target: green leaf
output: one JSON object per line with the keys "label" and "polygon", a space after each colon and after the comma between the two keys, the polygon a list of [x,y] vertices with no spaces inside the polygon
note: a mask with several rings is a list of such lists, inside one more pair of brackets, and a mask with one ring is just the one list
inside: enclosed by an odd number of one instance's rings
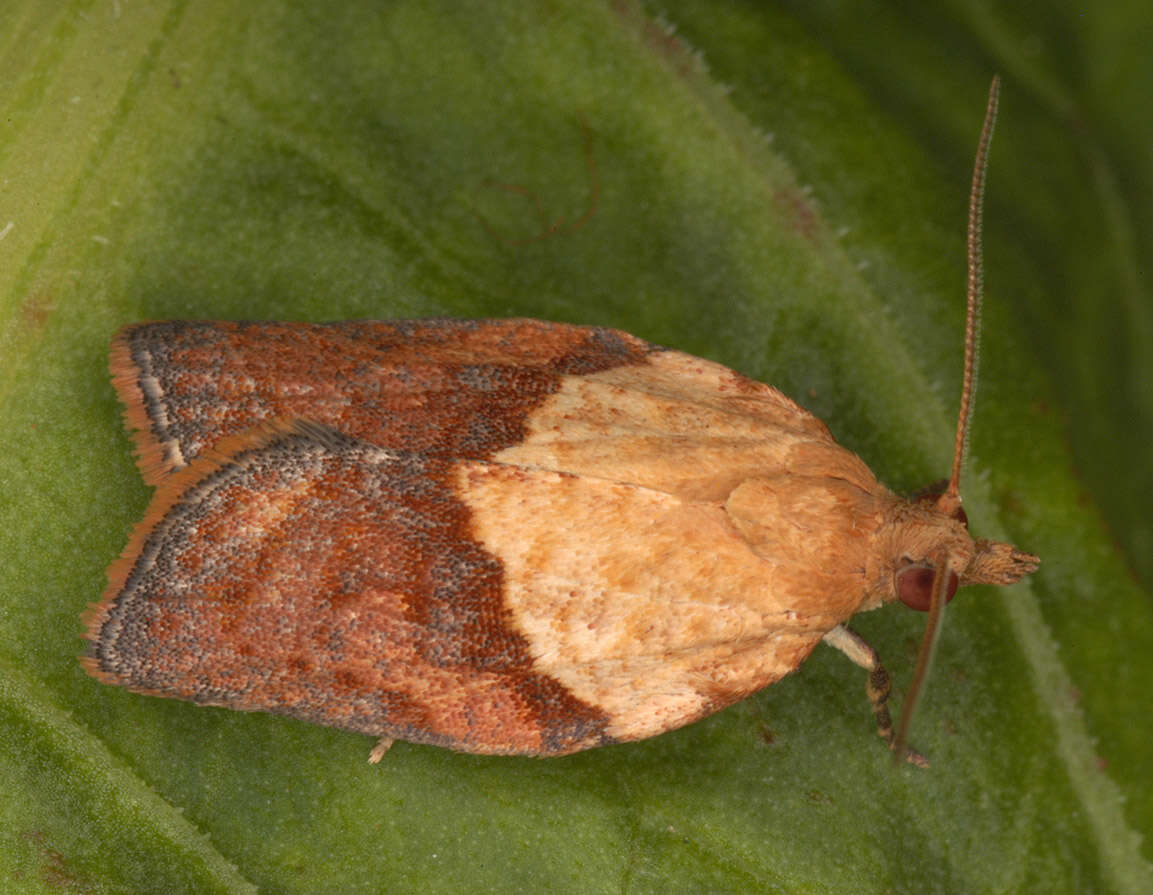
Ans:
{"label": "green leaf", "polygon": [[[1153,480],[1153,311],[1139,261],[1153,253],[1153,121],[1140,113],[1153,98],[1149,24],[1122,4],[1030,10],[1015,4],[665,3],[660,12],[631,2],[314,4],[302,2],[10,3],[0,38],[0,486],[0,871],[10,892],[753,891],[808,892],[1149,891],[1153,848],[1138,832],[1153,829],[1148,682],[1153,674],[1153,533],[1146,502]],[[523,315],[613,326],[720,361],[778,386],[813,410],[892,487],[908,491],[947,473],[960,374],[966,187],[990,76],[1006,78],[987,207],[987,300],[982,377],[965,492],[975,533],[1010,540],[1043,556],[1041,572],[1006,592],[975,589],[952,603],[914,742],[933,759],[930,770],[893,769],[869,717],[860,670],[821,648],[790,678],[703,722],[648,741],[546,761],[468,756],[399,743],[379,767],[366,764],[369,739],[288,720],[143,697],[100,685],[78,668],[80,617],[148,501],[105,369],[108,340],[121,324],[152,317],[311,319]],[[923,619],[892,606],[854,621],[906,687]]]}

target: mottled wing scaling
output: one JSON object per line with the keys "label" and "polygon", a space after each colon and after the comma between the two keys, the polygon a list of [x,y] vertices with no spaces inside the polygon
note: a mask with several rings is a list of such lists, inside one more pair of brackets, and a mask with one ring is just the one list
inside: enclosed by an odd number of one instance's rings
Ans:
{"label": "mottled wing scaling", "polygon": [[87,621],[98,634],[87,663],[95,676],[145,692],[248,710],[270,711],[330,726],[472,751],[551,754],[608,742],[604,713],[572,697],[559,684],[534,671],[525,640],[504,623],[501,565],[467,532],[467,511],[453,493],[451,462],[414,453],[381,449],[313,424],[264,428],[233,438],[182,472],[171,475],[111,578],[110,599],[95,609]]}
{"label": "mottled wing scaling", "polygon": [[[186,465],[207,447],[269,419],[308,419],[378,445],[456,457],[486,458],[524,441],[531,416],[566,384],[580,382],[585,401],[582,419],[568,419],[593,437],[614,423],[640,437],[683,439],[717,427],[717,416],[746,421],[746,435],[761,424],[785,426],[831,442],[824,425],[778,391],[713,363],[655,346],[619,330],[519,319],[497,320],[432,319],[400,321],[356,321],[324,324],[211,321],[164,321],[127,326],[113,341],[110,363],[114,384],[125,406],[126,426],[135,433],[142,472],[149,485]],[[719,426],[719,437],[728,437],[730,426]],[[632,405],[616,400],[623,392]]]}

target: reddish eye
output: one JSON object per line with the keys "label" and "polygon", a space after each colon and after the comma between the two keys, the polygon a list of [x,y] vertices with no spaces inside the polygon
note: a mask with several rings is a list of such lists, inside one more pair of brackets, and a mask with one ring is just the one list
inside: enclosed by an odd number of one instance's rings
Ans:
{"label": "reddish eye", "polygon": [[[910,608],[919,611],[929,611],[935,575],[934,567],[925,565],[909,565],[897,573],[897,591],[899,599]],[[951,601],[958,587],[958,576],[950,571],[948,584],[946,590],[946,602]]]}

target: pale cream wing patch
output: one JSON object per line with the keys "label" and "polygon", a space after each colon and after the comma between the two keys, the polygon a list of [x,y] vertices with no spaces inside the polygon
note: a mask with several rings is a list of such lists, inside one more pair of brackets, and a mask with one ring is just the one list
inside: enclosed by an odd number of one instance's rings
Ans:
{"label": "pale cream wing patch", "polygon": [[614,721],[608,733],[619,739],[637,739],[686,723],[766,686],[795,668],[829,628],[843,619],[814,606],[799,612],[796,593],[786,592],[778,580],[779,564],[753,553],[717,503],[687,501],[670,494],[598,478],[485,463],[460,462],[454,491],[470,507],[473,535],[503,563],[505,605],[512,626],[528,639],[537,670],[556,678],[578,698],[603,709]]}
{"label": "pale cream wing patch", "polygon": [[850,452],[836,444],[824,424],[775,389],[749,379],[721,365],[675,351],[655,353],[649,364],[560,379],[560,387],[528,416],[523,440],[493,456],[495,461],[512,465],[555,470],[640,485],[690,499],[721,501],[744,480],[819,467],[868,489],[878,484],[866,465]]}

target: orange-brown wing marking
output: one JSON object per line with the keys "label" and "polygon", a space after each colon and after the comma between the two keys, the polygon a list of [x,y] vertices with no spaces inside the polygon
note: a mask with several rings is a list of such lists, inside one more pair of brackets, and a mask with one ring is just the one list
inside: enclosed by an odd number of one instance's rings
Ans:
{"label": "orange-brown wing marking", "polygon": [[135,432],[144,480],[154,485],[222,439],[274,418],[309,418],[380,446],[482,460],[523,439],[525,417],[558,387],[559,378],[643,363],[655,346],[617,330],[518,319],[478,321],[435,319],[385,322],[357,321],[331,324],[170,321],[139,324],[123,328],[112,344],[110,362],[114,383],[126,409],[126,425]]}
{"label": "orange-brown wing marking", "polygon": [[110,571],[110,589],[87,616],[89,645],[85,666],[99,679],[149,693],[248,710],[268,711],[349,730],[485,753],[560,754],[609,742],[604,712],[576,698],[553,678],[534,672],[526,641],[506,624],[503,565],[470,534],[470,513],[453,492],[451,459],[375,446],[312,424],[267,426],[231,439],[165,480],[121,560]]}

